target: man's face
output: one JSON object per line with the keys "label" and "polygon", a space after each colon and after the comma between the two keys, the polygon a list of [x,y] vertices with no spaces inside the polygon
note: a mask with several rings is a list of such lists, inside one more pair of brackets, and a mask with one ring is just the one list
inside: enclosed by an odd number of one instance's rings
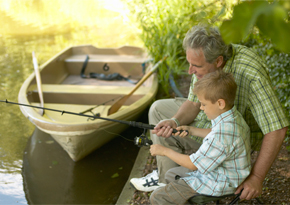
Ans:
{"label": "man's face", "polygon": [[208,73],[216,71],[218,69],[216,63],[210,63],[206,62],[205,57],[203,53],[202,49],[187,49],[186,52],[186,56],[187,60],[189,63],[189,67],[188,72],[190,75],[195,74],[197,78],[197,79],[201,79],[204,75],[208,74]]}

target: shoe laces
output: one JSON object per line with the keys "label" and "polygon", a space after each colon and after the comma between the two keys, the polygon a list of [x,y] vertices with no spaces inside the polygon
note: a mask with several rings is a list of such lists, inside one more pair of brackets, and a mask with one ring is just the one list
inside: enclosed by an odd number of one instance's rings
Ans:
{"label": "shoe laces", "polygon": [[146,181],[146,183],[142,185],[145,187],[148,186],[148,187],[153,186],[158,186],[158,179],[156,180],[155,181],[152,177],[150,182],[147,178]]}

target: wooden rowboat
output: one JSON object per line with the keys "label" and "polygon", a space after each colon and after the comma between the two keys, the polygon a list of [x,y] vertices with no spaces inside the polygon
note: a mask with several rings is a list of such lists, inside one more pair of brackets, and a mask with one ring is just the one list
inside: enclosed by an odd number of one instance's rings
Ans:
{"label": "wooden rowboat", "polygon": [[[134,89],[135,84],[131,83],[141,79],[145,72],[149,72],[151,65],[148,65],[148,57],[140,47],[125,46],[118,48],[97,48],[91,45],[81,45],[67,48],[39,67],[42,84],[41,85],[45,108],[55,109],[78,113],[83,113],[92,115],[97,114],[104,118],[108,118],[127,121],[135,121],[140,115],[152,102],[157,92],[158,87],[158,83],[156,75],[152,74],[128,99],[124,105],[115,113],[108,115],[108,111],[112,104],[119,98],[124,96]],[[47,110],[41,115],[36,108],[20,106],[22,113],[36,126],[41,130],[49,134],[58,142],[74,161],[78,161],[93,151],[106,143],[129,126],[120,123],[98,119],[93,120],[80,116],[64,114]],[[25,81],[20,90],[18,98],[19,103],[39,106],[40,102],[35,73],[32,73]],[[121,80],[106,80],[92,77],[102,75],[106,77],[116,74],[125,78]]]}

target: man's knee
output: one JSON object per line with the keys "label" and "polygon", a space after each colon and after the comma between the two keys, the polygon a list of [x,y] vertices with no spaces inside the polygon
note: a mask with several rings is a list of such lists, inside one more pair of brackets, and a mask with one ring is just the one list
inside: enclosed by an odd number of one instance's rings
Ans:
{"label": "man's knee", "polygon": [[159,108],[161,107],[163,103],[162,100],[158,100],[154,102],[153,102],[151,106],[150,105],[149,114],[150,117],[150,114],[154,114],[154,113],[158,112]]}
{"label": "man's knee", "polygon": [[154,102],[151,106],[149,110],[149,122],[152,120],[158,121],[154,123],[158,123],[161,120],[165,119],[170,118],[176,113],[180,106],[179,104],[176,104],[176,99],[162,99]]}

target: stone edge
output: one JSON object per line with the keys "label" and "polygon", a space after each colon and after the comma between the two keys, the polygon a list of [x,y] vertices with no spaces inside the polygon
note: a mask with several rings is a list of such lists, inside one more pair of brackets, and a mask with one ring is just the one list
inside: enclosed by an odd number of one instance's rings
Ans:
{"label": "stone edge", "polygon": [[125,185],[124,186],[122,191],[116,203],[116,205],[122,205],[129,204],[130,199],[131,200],[135,190],[130,184],[130,179],[133,178],[138,178],[142,177],[142,174],[144,169],[147,162],[148,155],[150,146],[143,146],[145,147],[141,147],[139,151],[133,167],[130,174],[128,179]]}

